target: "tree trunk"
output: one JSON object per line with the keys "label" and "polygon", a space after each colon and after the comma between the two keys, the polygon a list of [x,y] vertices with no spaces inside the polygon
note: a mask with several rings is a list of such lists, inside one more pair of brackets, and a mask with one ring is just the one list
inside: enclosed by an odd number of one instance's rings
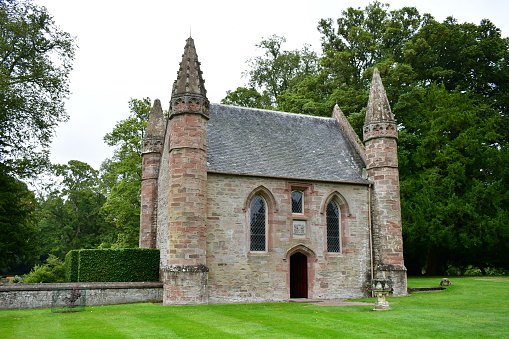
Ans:
{"label": "tree trunk", "polygon": [[428,248],[426,275],[431,276],[442,275],[444,272],[444,267],[443,258],[441,254],[439,249],[435,247]]}

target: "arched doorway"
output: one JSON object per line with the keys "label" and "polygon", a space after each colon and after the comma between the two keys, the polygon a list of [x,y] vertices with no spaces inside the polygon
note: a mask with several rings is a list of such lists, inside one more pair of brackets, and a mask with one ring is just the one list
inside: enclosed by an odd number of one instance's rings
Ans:
{"label": "arched doorway", "polygon": [[307,261],[308,257],[301,252],[297,252],[290,256],[290,298],[308,298],[308,272]]}

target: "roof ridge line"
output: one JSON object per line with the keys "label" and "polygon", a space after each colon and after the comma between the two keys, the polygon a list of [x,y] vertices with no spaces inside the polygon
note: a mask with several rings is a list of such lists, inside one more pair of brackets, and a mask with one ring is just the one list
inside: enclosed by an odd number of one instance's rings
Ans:
{"label": "roof ridge line", "polygon": [[237,108],[245,110],[254,110],[258,111],[271,112],[279,114],[288,115],[292,115],[302,117],[317,118],[331,120],[336,120],[335,118],[331,117],[327,117],[312,115],[304,113],[297,113],[280,111],[267,109],[257,108],[246,107],[240,106],[232,105],[217,103],[211,103],[211,105],[213,105],[231,107]]}

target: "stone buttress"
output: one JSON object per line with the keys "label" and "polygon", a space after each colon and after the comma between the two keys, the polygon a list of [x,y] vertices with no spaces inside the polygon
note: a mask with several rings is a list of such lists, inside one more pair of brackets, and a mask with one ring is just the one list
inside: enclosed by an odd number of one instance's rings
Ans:
{"label": "stone buttress", "polygon": [[406,271],[403,258],[403,247],[401,215],[399,176],[397,152],[397,141],[398,135],[396,123],[388,101],[387,96],[380,77],[379,71],[375,68],[372,81],[363,132],[366,151],[366,164],[368,179],[373,182],[372,197],[373,246],[374,258],[374,274],[376,279],[387,279],[391,281],[394,289],[393,295],[398,296],[407,295]]}
{"label": "stone buttress", "polygon": [[206,264],[206,203],[207,181],[207,122],[209,118],[209,105],[193,39],[187,39],[178,75],[173,87],[169,116],[169,167],[168,222],[168,254],[167,266],[162,269],[162,275],[164,286],[163,305],[205,304],[209,302],[207,289],[208,271]]}
{"label": "stone buttress", "polygon": [[140,228],[139,245],[140,248],[156,248],[157,220],[158,179],[161,160],[161,154],[163,146],[163,141],[166,125],[163,115],[160,100],[155,100],[152,110],[150,112],[142,147],[142,171],[141,194]]}

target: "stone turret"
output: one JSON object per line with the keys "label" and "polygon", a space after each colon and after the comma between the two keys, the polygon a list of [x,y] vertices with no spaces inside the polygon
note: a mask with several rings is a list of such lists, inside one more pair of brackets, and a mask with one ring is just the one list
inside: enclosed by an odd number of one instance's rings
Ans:
{"label": "stone turret", "polygon": [[162,110],[160,100],[155,100],[153,107],[150,113],[142,146],[142,172],[141,203],[139,248],[156,248],[157,220],[158,179],[164,135],[166,126]]}
{"label": "stone turret", "polygon": [[373,241],[375,278],[390,280],[393,286],[394,295],[407,295],[406,272],[403,259],[403,246],[401,222],[400,189],[397,150],[397,142],[398,136],[397,127],[378,69],[375,68],[372,80],[364,127],[363,129],[366,152],[366,164],[368,179],[373,182],[372,199]]}
{"label": "stone turret", "polygon": [[207,181],[207,123],[209,116],[209,104],[193,39],[188,37],[177,78],[174,84],[170,106],[169,119],[169,168],[168,235],[168,264],[163,270],[164,294],[163,301],[165,305],[184,304],[202,304],[208,302],[207,286],[208,270],[206,263],[206,207]]}

